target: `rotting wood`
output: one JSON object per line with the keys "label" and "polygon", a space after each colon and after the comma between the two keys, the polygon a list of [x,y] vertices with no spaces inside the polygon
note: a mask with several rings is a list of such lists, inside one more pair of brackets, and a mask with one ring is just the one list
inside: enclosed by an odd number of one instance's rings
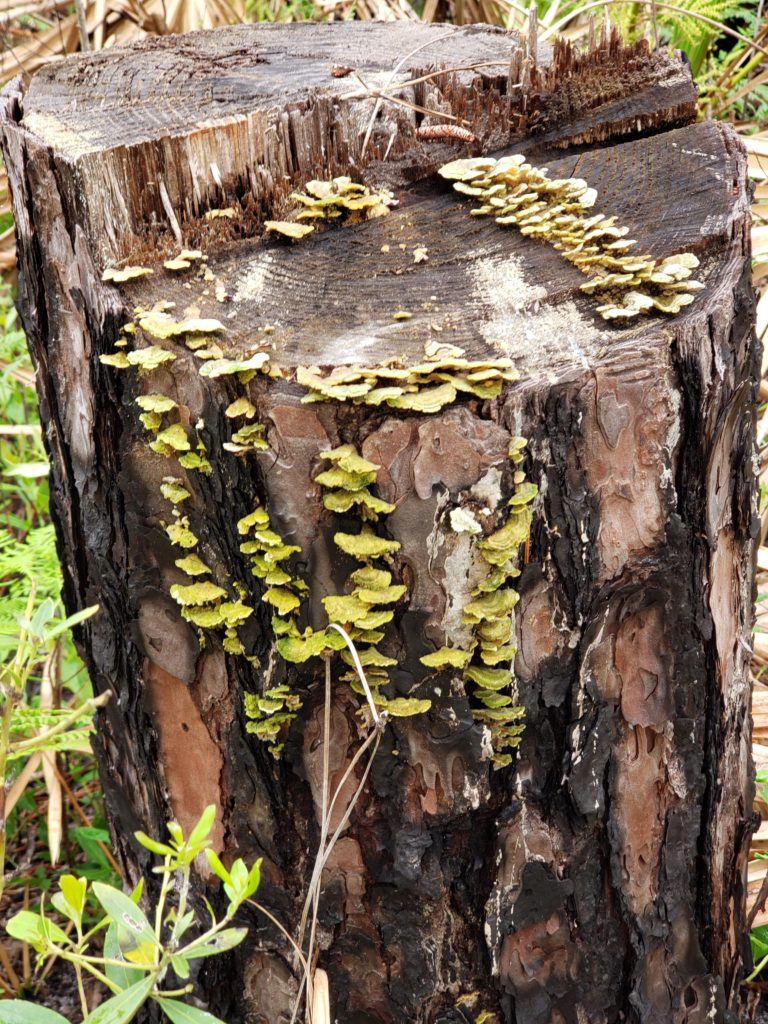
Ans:
{"label": "rotting wood", "polygon": [[[584,59],[562,46],[534,55],[511,36],[490,30],[367,25],[237,28],[76,59],[6,89],[2,121],[19,241],[21,307],[36,362],[69,607],[100,601],[104,613],[80,634],[96,686],[119,694],[103,714],[97,743],[118,852],[132,881],[149,866],[131,831],[159,832],[168,813],[188,823],[217,794],[217,847],[230,856],[265,857],[262,899],[288,926],[296,925],[317,835],[322,684],[276,661],[264,604],[249,619],[248,650],[299,688],[306,702],[278,764],[246,731],[242,695],[263,685],[263,673],[210,641],[202,652],[169,591],[186,582],[161,523],[171,517],[162,477],[180,477],[192,496],[183,507],[219,583],[236,576],[258,602],[235,523],[262,501],[306,562],[313,622],[322,623],[321,596],[339,593],[345,575],[314,478],[321,452],[347,441],[380,467],[377,495],[397,508],[386,520],[410,600],[397,617],[395,694],[431,696],[432,711],[388,728],[364,798],[328,865],[320,918],[321,966],[329,975],[333,1017],[345,1022],[522,1022],[735,1022],[746,949],[744,896],[750,820],[748,654],[755,536],[752,403],[757,379],[744,155],[729,129],[694,123],[694,91],[682,62],[604,37]],[[375,97],[333,67],[354,66],[370,90],[392,93],[391,68],[403,55],[433,38],[397,72],[409,102],[458,116],[476,138],[475,151],[523,151],[558,177],[582,176],[598,193],[598,208],[628,226],[642,252],[697,254],[705,291],[677,318],[648,317],[630,329],[606,325],[579,287],[584,278],[548,246],[478,219],[433,173],[441,163],[470,152],[463,143],[417,138],[423,119],[409,108],[384,100],[364,160],[360,156]],[[527,474],[540,488],[518,614],[517,700],[526,708],[526,728],[515,767],[490,773],[486,742],[459,687],[428,679],[418,659],[459,626],[468,562],[446,520],[455,506],[500,506],[511,436],[529,437]],[[422,362],[430,338],[461,347],[472,360],[514,359],[522,377],[495,400],[464,398],[430,417],[344,403],[302,404],[295,367]],[[161,344],[177,358],[144,378],[101,364],[133,310],[175,300],[174,314],[221,320],[217,340],[231,356],[265,349],[287,376],[248,382],[200,376],[196,355],[174,338]],[[212,1010],[230,1021],[282,1022],[297,984],[288,949],[270,925],[254,914],[251,940],[226,966],[213,961],[201,980]],[[384,218],[291,242],[262,239],[260,223],[287,213],[293,189],[340,173],[395,192],[400,205]],[[202,419],[212,472],[203,476],[147,449],[136,392],[170,395],[186,432]],[[235,428],[223,411],[246,390],[270,449],[243,457],[220,452]],[[357,744],[356,695],[337,685],[332,716],[333,775],[339,779]],[[169,204],[185,246],[207,254],[206,269],[164,270],[163,260],[178,253]],[[106,265],[151,263],[154,274],[116,286],[100,281]]]}

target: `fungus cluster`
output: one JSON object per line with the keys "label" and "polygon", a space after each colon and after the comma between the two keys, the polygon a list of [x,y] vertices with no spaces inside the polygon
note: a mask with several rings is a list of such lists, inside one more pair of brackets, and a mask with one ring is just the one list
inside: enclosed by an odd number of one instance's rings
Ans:
{"label": "fungus cluster", "polygon": [[[317,630],[304,625],[309,584],[291,564],[301,549],[284,541],[265,507],[259,505],[237,522],[241,551],[260,586],[260,597],[227,575],[213,549],[202,554],[194,510],[194,472],[212,473],[202,422],[188,424],[183,405],[152,387],[153,375],[169,367],[186,348],[194,356],[200,377],[211,383],[222,377],[232,378],[245,390],[229,398],[222,414],[232,433],[222,439],[220,457],[240,457],[269,448],[248,384],[258,374],[280,375],[263,345],[245,356],[227,350],[225,325],[191,307],[183,318],[175,318],[173,303],[162,300],[149,309],[135,308],[132,321],[123,326],[114,351],[98,358],[114,370],[134,370],[135,404],[151,450],[189,472],[164,477],[159,490],[172,509],[162,527],[178,554],[173,563],[185,576],[169,588],[184,620],[197,629],[201,647],[209,630],[220,633],[224,652],[256,661],[245,649],[240,631],[261,599],[269,607],[276,650],[284,662],[299,663],[337,651],[350,670],[341,678],[360,694],[361,687],[340,633],[329,627]],[[351,444],[320,453],[323,463],[314,477],[329,514],[347,516],[347,526],[332,533],[335,546],[357,563],[341,593],[322,599],[329,623],[343,626],[354,641],[376,704],[394,716],[416,715],[429,709],[431,701],[414,697],[386,697],[383,690],[391,682],[389,671],[397,662],[379,648],[407,588],[393,577],[392,559],[401,546],[385,534],[383,519],[395,509],[373,491],[379,467],[363,458]],[[473,644],[468,652],[446,647],[423,659],[425,669],[458,668],[474,687],[471,695],[476,717],[490,728],[496,765],[509,764],[507,749],[519,741],[521,709],[513,706],[508,690],[513,677],[511,667],[499,667],[514,657],[512,612],[518,596],[509,586],[518,547],[530,528],[530,501],[536,489],[515,472],[515,490],[505,524],[484,539],[477,522],[475,546],[489,569],[465,611],[465,623],[473,626]],[[466,396],[484,400],[498,397],[505,382],[519,379],[509,359],[470,361],[459,347],[434,342],[426,346],[423,360],[416,365],[346,366],[327,373],[318,367],[298,367],[295,380],[308,391],[302,401],[334,401],[390,408],[429,415]],[[386,212],[392,196],[373,192],[344,178],[329,183],[311,182],[298,198],[303,208],[297,227],[308,219],[345,217],[360,220]],[[258,694],[244,694],[249,729],[278,757],[302,704],[301,695],[282,682]],[[196,250],[185,250],[170,262],[169,270],[182,270],[205,258]],[[146,267],[105,272],[104,280],[117,284],[150,272]],[[522,438],[511,457],[516,464],[522,459]],[[464,509],[454,508],[450,522],[459,522]]]}
{"label": "fungus cluster", "polygon": [[647,255],[636,255],[630,252],[635,242],[627,237],[629,228],[617,225],[617,217],[592,212],[598,193],[581,178],[550,179],[546,171],[528,164],[521,154],[498,159],[484,158],[457,160],[440,167],[439,174],[453,183],[453,189],[481,203],[470,212],[476,216],[491,215],[499,225],[514,225],[525,235],[546,241],[591,279],[580,287],[583,292],[596,295],[602,302],[597,308],[603,319],[627,319],[654,310],[673,315],[693,301],[694,294],[705,286],[691,279],[691,272],[700,263],[692,253],[682,253],[659,260]]}
{"label": "fungus cluster", "polygon": [[467,361],[462,350],[454,346],[433,344],[427,345],[424,362],[408,367],[393,365],[366,367],[355,365],[337,367],[326,375],[317,367],[298,367],[297,382],[309,390],[302,402],[335,401],[349,401],[356,405],[387,406],[394,409],[425,414],[436,413],[465,394],[482,399],[498,398],[504,382],[519,380],[519,375],[511,360],[501,358],[491,361]]}
{"label": "fungus cluster", "polygon": [[[342,551],[362,564],[349,575],[346,595],[324,597],[323,602],[329,620],[344,627],[358,648],[358,655],[376,704],[391,714],[402,716],[417,714],[429,709],[431,701],[413,698],[386,699],[380,689],[390,682],[388,668],[397,664],[396,659],[384,655],[377,646],[385,635],[383,629],[394,617],[394,606],[406,595],[406,586],[394,582],[388,563],[401,544],[376,533],[374,526],[380,518],[394,511],[395,507],[372,494],[370,488],[375,482],[379,466],[361,457],[351,445],[343,445],[333,450],[324,452],[321,457],[331,465],[313,478],[324,488],[323,503],[331,512],[344,513],[355,509],[363,523],[359,534],[336,532],[333,541]],[[363,692],[354,670],[341,677],[358,693]],[[341,656],[347,665],[353,665],[350,653],[344,650]]]}
{"label": "fungus cluster", "polygon": [[389,190],[373,191],[366,186],[352,181],[349,176],[339,176],[330,181],[312,180],[305,185],[305,191],[290,195],[301,207],[292,219],[287,221],[266,221],[264,227],[267,232],[278,233],[293,239],[299,239],[314,231],[314,224],[310,221],[330,221],[345,218],[345,222],[352,224],[386,215],[397,202]]}
{"label": "fungus cluster", "polygon": [[[529,538],[532,516],[531,503],[538,492],[537,486],[525,480],[525,475],[519,468],[527,441],[523,437],[514,437],[510,443],[509,456],[513,466],[514,493],[508,503],[508,512],[502,527],[476,543],[477,550],[488,566],[488,574],[475,589],[463,613],[463,622],[473,627],[474,641],[468,650],[444,647],[420,659],[425,666],[440,669],[452,667],[462,669],[464,680],[474,685],[471,698],[482,706],[473,710],[474,718],[489,727],[492,740],[494,766],[503,767],[511,763],[510,749],[517,745],[524,728],[521,722],[525,709],[514,704],[509,691],[514,678],[513,664],[517,648],[514,642],[514,609],[520,597],[508,582],[521,574],[516,564],[520,546]],[[472,517],[459,508],[450,515],[454,529],[480,534],[481,529]]]}

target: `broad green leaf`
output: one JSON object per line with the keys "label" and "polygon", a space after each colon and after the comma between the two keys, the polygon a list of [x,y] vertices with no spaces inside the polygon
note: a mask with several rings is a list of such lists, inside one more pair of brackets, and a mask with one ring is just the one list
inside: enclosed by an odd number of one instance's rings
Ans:
{"label": "broad green leaf", "polygon": [[225,868],[217,854],[208,847],[205,852],[209,865],[216,876],[225,884],[231,884],[232,880],[230,874]]}
{"label": "broad green leaf", "polygon": [[[125,967],[107,963],[104,968],[106,976],[122,991],[142,980],[147,972],[131,966],[126,962]],[[122,960],[123,956],[118,939],[118,933],[117,926],[112,922],[107,929],[104,939],[104,957],[111,960]]]}
{"label": "broad green leaf", "polygon": [[172,1024],[226,1024],[210,1013],[174,999],[166,999],[157,997],[157,1001],[160,1005]]}
{"label": "broad green leaf", "polygon": [[96,614],[99,611],[100,605],[93,605],[73,614],[62,621],[55,624],[50,628],[45,631],[45,640],[49,641],[54,639],[60,635]]}
{"label": "broad green leaf", "polygon": [[155,975],[149,975],[100,1005],[88,1016],[88,1024],[128,1024],[149,996],[155,982]]}
{"label": "broad green leaf", "polygon": [[750,933],[750,941],[752,949],[753,959],[756,962],[764,958],[768,953],[768,925],[763,925],[753,929]]}
{"label": "broad green leaf", "polygon": [[7,933],[14,938],[32,945],[39,952],[44,946],[44,940],[41,931],[41,919],[39,914],[23,910],[18,912],[7,921],[6,928]]}
{"label": "broad green leaf", "polygon": [[[248,928],[231,928],[225,929],[203,942],[185,947],[184,956],[191,960],[212,956],[228,951],[241,943],[248,933]],[[248,898],[244,895],[243,899]]]}
{"label": "broad green leaf", "polygon": [[161,856],[172,856],[174,853],[173,849],[169,846],[151,838],[141,831],[135,831],[134,836],[141,845],[152,852]]}
{"label": "broad green leaf", "polygon": [[3,1001],[0,1005],[0,1018],[3,1024],[69,1024],[66,1018],[52,1010],[28,1001],[18,1000]]}
{"label": "broad green leaf", "polygon": [[177,954],[171,957],[171,966],[179,978],[183,980],[188,979],[190,974],[189,965],[185,956]]}
{"label": "broad green leaf", "polygon": [[51,896],[51,901],[56,910],[77,925],[81,921],[85,898],[87,883],[85,879],[78,879],[71,875],[64,875],[60,880],[60,891]]}
{"label": "broad green leaf", "polygon": [[2,475],[9,477],[20,477],[30,479],[34,479],[46,477],[49,473],[50,469],[49,462],[36,462],[18,463],[4,470]]}
{"label": "broad green leaf", "polygon": [[138,945],[148,942],[154,945],[159,945],[158,941],[150,924],[143,912],[131,899],[119,890],[96,881],[93,885],[93,892],[111,920],[117,924],[119,929],[124,930],[134,938]]}
{"label": "broad green leaf", "polygon": [[85,878],[72,876],[74,875],[66,874],[60,878],[59,885],[64,898],[79,918],[82,914],[85,903],[87,888],[87,882]]}
{"label": "broad green leaf", "polygon": [[216,805],[212,804],[206,807],[201,816],[198,822],[193,828],[190,834],[187,845],[191,848],[199,847],[208,837],[214,825],[216,814]]}

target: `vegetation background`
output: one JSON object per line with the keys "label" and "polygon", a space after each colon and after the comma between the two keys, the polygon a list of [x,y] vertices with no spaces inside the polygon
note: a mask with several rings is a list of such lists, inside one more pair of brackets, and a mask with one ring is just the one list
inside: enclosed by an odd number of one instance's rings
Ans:
{"label": "vegetation background", "polygon": [[[71,642],[60,597],[61,582],[53,529],[48,516],[47,462],[37,414],[34,373],[14,305],[15,240],[4,171],[0,166],[0,787],[6,774],[5,888],[0,881],[0,925],[20,909],[38,906],[42,895],[54,891],[62,874],[72,873],[96,882],[120,884],[117,866],[110,851],[99,784],[88,742],[90,682]],[[186,32],[244,21],[415,19],[459,23],[486,22],[525,32],[531,3],[538,13],[540,41],[558,32],[576,41],[586,33],[589,17],[610,17],[630,40],[645,35],[656,45],[685,50],[700,91],[700,116],[728,120],[741,135],[749,154],[749,173],[754,185],[753,274],[758,297],[757,334],[768,343],[768,0],[420,0],[79,0],[1,0],[0,5],[0,84],[80,50],[109,48],[149,35]],[[758,782],[757,808],[768,819],[768,389],[768,359],[764,358],[760,397],[761,546],[758,557],[758,604],[753,657],[754,751]],[[66,966],[52,957],[38,961],[26,942],[0,938],[0,1022],[3,999],[28,998],[59,1010],[73,1023],[81,1019],[75,984]],[[768,989],[768,913],[760,905],[768,891],[768,820],[756,833],[748,877],[753,949],[757,967],[749,983],[757,995]],[[105,995],[103,987],[94,984],[85,993],[92,1010]],[[20,687],[21,701],[11,697],[12,679]],[[67,732],[45,732],[66,722]]]}

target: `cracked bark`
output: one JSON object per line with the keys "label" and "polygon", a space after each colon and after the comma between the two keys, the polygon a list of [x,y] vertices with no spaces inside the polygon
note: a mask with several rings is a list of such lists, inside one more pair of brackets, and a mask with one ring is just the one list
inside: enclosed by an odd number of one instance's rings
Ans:
{"label": "cracked bark", "polygon": [[[170,514],[158,483],[178,467],[147,451],[133,404],[137,382],[98,364],[135,306],[167,297],[221,317],[217,300],[162,272],[118,291],[99,280],[107,263],[156,259],[176,249],[168,203],[187,244],[201,244],[230,295],[227,345],[242,351],[265,324],[273,325],[276,361],[283,366],[420,359],[431,323],[476,359],[511,354],[523,376],[495,402],[462,401],[432,417],[337,405],[305,406],[291,380],[254,381],[249,388],[272,451],[249,461],[217,457],[211,477],[191,479],[193,525],[219,579],[239,578],[259,597],[238,546],[235,521],[264,498],[286,538],[301,545],[317,620],[321,595],[338,591],[344,577],[310,472],[325,446],[351,441],[380,466],[378,493],[398,505],[387,526],[402,545],[396,571],[410,588],[389,647],[398,659],[394,692],[433,695],[433,712],[389,728],[363,798],[327,867],[321,916],[321,965],[330,972],[333,1016],[343,1022],[469,1022],[485,1010],[508,1024],[699,1024],[737,1020],[739,979],[748,960],[744,895],[751,801],[748,648],[752,610],[755,491],[753,407],[757,375],[744,158],[734,134],[721,125],[693,123],[695,95],[682,62],[603,38],[580,60],[562,45],[533,57],[513,37],[490,29],[353,24],[234,28],[72,59],[5,89],[1,122],[19,240],[20,305],[36,365],[68,608],[99,602],[103,611],[78,634],[96,688],[116,694],[100,718],[96,741],[116,848],[131,882],[151,866],[131,837],[136,827],[158,835],[171,814],[188,828],[209,801],[219,806],[214,845],[226,857],[264,858],[262,901],[290,927],[296,921],[317,840],[322,684],[312,669],[288,672],[271,658],[269,616],[259,606],[247,640],[266,668],[258,672],[209,643],[202,653],[167,590],[182,578],[160,522]],[[355,65],[369,87],[383,88],[400,56],[429,39],[431,45],[405,60],[397,81],[444,69],[403,94],[413,102],[466,118],[480,152],[521,150],[556,176],[580,175],[599,191],[599,208],[628,225],[642,252],[696,252],[707,288],[684,314],[623,329],[604,325],[578,287],[582,277],[547,246],[478,220],[433,175],[438,165],[466,150],[417,139],[420,115],[387,101],[365,154],[361,145],[374,101],[354,77],[333,78],[331,65]],[[497,507],[506,488],[507,439],[520,432],[530,439],[528,473],[540,488],[518,614],[518,699],[526,706],[526,730],[515,768],[492,773],[466,697],[450,680],[427,679],[417,659],[449,635],[457,640],[473,571],[464,541],[445,527],[457,502]],[[211,961],[198,979],[211,1009],[232,1023],[284,1021],[297,985],[288,949],[264,919],[246,916],[251,936],[228,960]],[[389,217],[289,246],[259,241],[258,228],[304,180],[346,172],[396,189],[401,204]],[[259,689],[268,670],[299,685],[306,701],[279,764],[246,732],[241,691]],[[174,396],[188,425],[204,418],[210,450],[218,452],[231,385],[201,379],[183,347],[175,364],[152,375],[152,388]],[[333,774],[339,779],[358,742],[354,695],[336,686],[332,719]],[[235,221],[205,221],[205,210],[235,204]],[[415,316],[393,327],[391,313],[404,307]],[[413,265],[415,247],[427,246],[429,261]]]}

